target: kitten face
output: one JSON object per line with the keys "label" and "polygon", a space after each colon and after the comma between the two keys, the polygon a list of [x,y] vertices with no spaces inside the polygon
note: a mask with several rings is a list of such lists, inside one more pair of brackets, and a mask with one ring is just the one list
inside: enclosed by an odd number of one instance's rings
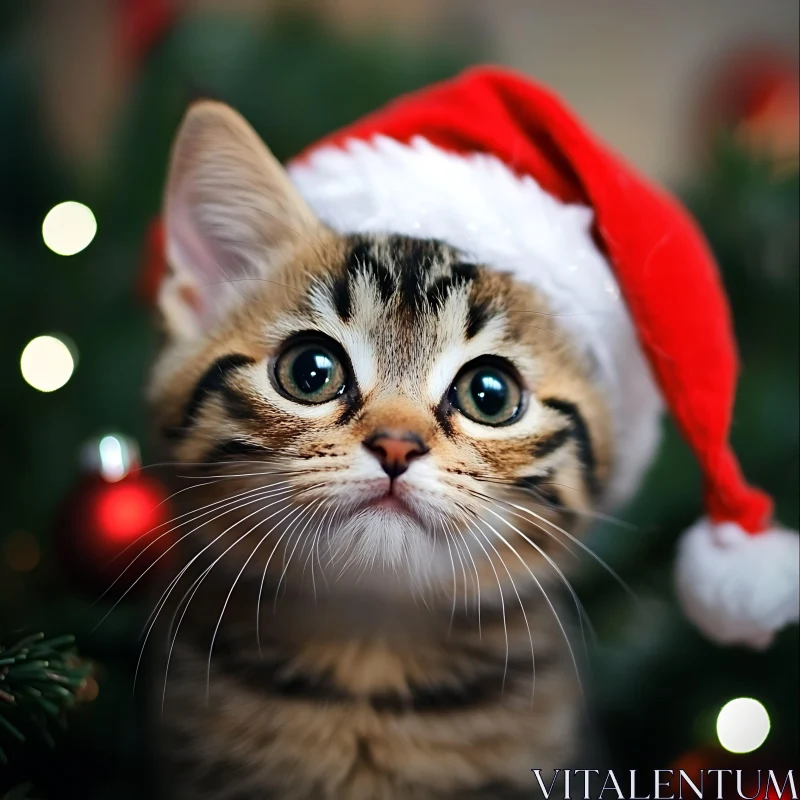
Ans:
{"label": "kitten face", "polygon": [[206,483],[179,496],[190,509],[207,506],[221,515],[184,539],[196,553],[203,547],[233,570],[275,576],[301,591],[321,574],[326,581],[346,576],[375,591],[426,590],[434,597],[491,595],[512,581],[557,580],[555,564],[580,528],[581,516],[600,500],[611,459],[608,414],[585,365],[537,293],[486,266],[473,264],[445,244],[390,235],[339,236],[318,223],[266,150],[238,116],[224,107],[206,103],[191,111],[176,145],[166,211],[171,273],[161,294],[170,339],[154,374],[151,398],[169,456]]}

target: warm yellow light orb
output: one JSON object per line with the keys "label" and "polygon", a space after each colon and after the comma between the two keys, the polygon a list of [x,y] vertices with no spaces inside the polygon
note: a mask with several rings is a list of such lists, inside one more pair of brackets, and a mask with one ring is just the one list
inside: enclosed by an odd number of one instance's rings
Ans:
{"label": "warm yellow light orb", "polygon": [[50,210],[43,221],[42,234],[46,246],[57,254],[67,256],[76,254],[86,248],[92,242],[97,230],[97,224],[93,213],[88,207],[80,203],[68,200],[57,205]]}
{"label": "warm yellow light orb", "polygon": [[68,381],[73,373],[75,364],[73,356],[67,345],[59,339],[53,336],[39,336],[30,341],[23,350],[20,361],[20,367],[24,380],[35,389],[44,392],[52,392],[64,386]]}
{"label": "warm yellow light orb", "polygon": [[748,753],[754,751],[763,744],[769,734],[770,726],[770,720],[766,709],[760,702],[752,698],[741,697],[732,700],[725,704],[720,711],[717,720],[717,735],[722,747],[733,753]]}

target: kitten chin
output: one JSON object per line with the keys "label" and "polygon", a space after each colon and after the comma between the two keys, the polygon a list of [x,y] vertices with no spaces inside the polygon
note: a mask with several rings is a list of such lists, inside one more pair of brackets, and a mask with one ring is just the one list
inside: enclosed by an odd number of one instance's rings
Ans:
{"label": "kitten chin", "polygon": [[361,509],[339,529],[329,566],[324,567],[326,572],[346,582],[353,582],[362,587],[377,592],[395,594],[399,592],[425,588],[440,581],[445,567],[449,576],[449,560],[446,565],[435,535],[425,526],[406,512],[392,507],[378,506]]}

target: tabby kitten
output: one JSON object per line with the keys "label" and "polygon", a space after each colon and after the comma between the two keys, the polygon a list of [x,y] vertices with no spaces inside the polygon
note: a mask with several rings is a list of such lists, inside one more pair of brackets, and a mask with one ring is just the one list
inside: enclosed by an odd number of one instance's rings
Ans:
{"label": "tabby kitten", "polygon": [[157,697],[169,798],[378,800],[529,796],[533,769],[566,766],[574,753],[580,700],[576,658],[555,596],[564,584],[563,564],[575,554],[586,514],[601,502],[611,467],[611,421],[588,367],[537,291],[436,241],[391,234],[340,235],[318,221],[285,172],[245,121],[226,106],[206,101],[191,108],[175,143],[166,197],[165,219],[170,267],[160,298],[168,341],[154,371],[150,398],[168,460],[174,462],[181,571],[161,596],[154,635],[165,641]]}

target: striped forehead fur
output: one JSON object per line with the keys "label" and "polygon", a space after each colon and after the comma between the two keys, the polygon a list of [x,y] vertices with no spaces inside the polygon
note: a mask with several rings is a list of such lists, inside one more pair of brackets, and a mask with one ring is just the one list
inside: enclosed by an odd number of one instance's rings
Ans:
{"label": "striped forehead fur", "polygon": [[366,302],[368,296],[374,306],[399,308],[413,314],[439,311],[454,293],[466,291],[476,273],[475,267],[464,262],[457,251],[435,240],[419,240],[401,236],[354,237],[344,273],[331,280],[330,287],[330,298],[340,316],[347,322],[353,314],[353,308],[357,307],[359,313],[370,313]]}

